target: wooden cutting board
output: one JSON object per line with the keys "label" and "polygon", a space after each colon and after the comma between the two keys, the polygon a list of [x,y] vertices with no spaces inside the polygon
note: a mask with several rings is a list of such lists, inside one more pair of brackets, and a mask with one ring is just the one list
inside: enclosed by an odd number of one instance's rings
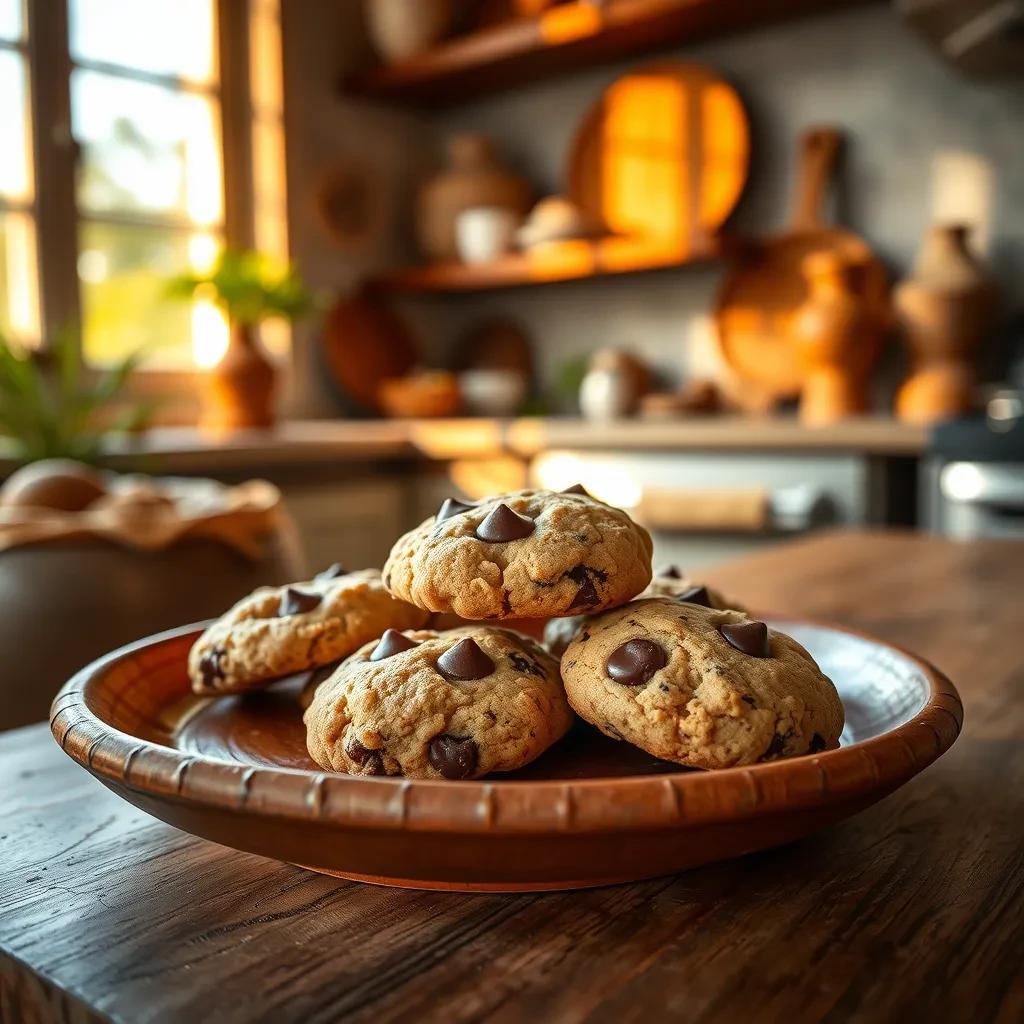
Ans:
{"label": "wooden cutting board", "polygon": [[716,232],[732,211],[747,180],[750,145],[748,117],[736,90],[708,69],[694,64],[665,61],[644,65],[614,82],[585,117],[571,148],[567,173],[567,195],[593,220],[604,225],[610,234],[676,241],[705,240]]}
{"label": "wooden cutting board", "polygon": [[[801,140],[798,179],[790,226],[772,238],[744,247],[736,258],[720,291],[715,312],[719,342],[724,359],[740,380],[748,405],[759,406],[800,394],[803,376],[790,338],[794,313],[808,296],[801,263],[810,252],[830,251],[858,268],[858,290],[871,312],[884,322],[887,306],[887,282],[884,267],[861,237],[825,221],[822,212],[825,195],[833,175],[842,141],[841,133],[832,127],[810,129]],[[873,334],[865,343],[874,345],[877,337]]]}

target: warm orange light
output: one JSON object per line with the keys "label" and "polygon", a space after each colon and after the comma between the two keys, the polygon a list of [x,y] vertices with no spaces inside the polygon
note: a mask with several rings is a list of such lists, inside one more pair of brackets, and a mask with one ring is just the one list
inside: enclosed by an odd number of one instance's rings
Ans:
{"label": "warm orange light", "polygon": [[602,14],[598,3],[578,2],[571,4],[557,6],[542,14],[540,18],[540,31],[542,40],[547,44],[554,45],[562,44],[594,34],[602,27]]}

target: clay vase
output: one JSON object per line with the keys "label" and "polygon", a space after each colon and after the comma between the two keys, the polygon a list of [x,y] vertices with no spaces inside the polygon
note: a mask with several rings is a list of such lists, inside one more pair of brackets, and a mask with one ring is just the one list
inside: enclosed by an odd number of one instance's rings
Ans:
{"label": "clay vase", "polygon": [[800,420],[809,425],[824,425],[865,411],[867,407],[867,380],[879,348],[879,330],[858,292],[857,267],[833,252],[817,252],[806,257],[801,266],[808,285],[808,298],[795,312],[792,329],[792,339],[804,376],[799,409]]}
{"label": "clay vase", "polygon": [[980,262],[968,251],[968,228],[960,224],[931,227],[920,250],[912,276],[898,286],[893,297],[897,320],[911,353],[912,372],[895,397],[898,418],[915,423],[930,423],[968,413],[972,409],[975,378],[973,354],[991,327],[997,304],[997,291]]}
{"label": "clay vase", "polygon": [[366,7],[367,26],[374,46],[386,62],[392,63],[410,58],[428,49],[445,36],[452,26],[455,11],[453,0],[367,0]]}
{"label": "clay vase", "polygon": [[274,401],[276,389],[277,370],[255,339],[252,328],[246,325],[233,324],[228,348],[220,361],[211,371],[208,377],[204,407],[200,425],[205,429],[220,432],[250,429],[268,428],[274,424]]}
{"label": "clay vase", "polygon": [[462,211],[475,207],[495,207],[510,210],[520,219],[525,216],[531,205],[530,189],[525,181],[500,165],[492,141],[480,134],[461,134],[452,138],[449,144],[448,169],[435,176],[422,187],[417,200],[416,227],[419,243],[426,256],[437,261],[457,260],[456,221]]}

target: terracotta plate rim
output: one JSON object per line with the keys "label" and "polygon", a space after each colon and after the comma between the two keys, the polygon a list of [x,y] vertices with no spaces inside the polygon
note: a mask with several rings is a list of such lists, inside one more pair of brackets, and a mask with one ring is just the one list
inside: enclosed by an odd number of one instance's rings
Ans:
{"label": "terracotta plate rim", "polygon": [[932,664],[902,647],[850,628],[803,616],[771,615],[771,620],[832,630],[881,646],[911,661],[928,681],[929,695],[924,707],[903,725],[875,737],[834,750],[782,761],[712,771],[585,779],[447,781],[367,778],[281,767],[250,766],[189,753],[120,731],[97,715],[88,704],[87,688],[112,668],[148,648],[199,635],[204,623],[179,627],[119,648],[82,669],[57,693],[50,710],[51,731],[64,752],[98,778],[112,786],[172,802],[317,824],[383,830],[504,834],[614,832],[733,822],[775,813],[863,801],[866,795],[888,793],[928,766],[953,745],[963,725],[963,706],[954,684]]}

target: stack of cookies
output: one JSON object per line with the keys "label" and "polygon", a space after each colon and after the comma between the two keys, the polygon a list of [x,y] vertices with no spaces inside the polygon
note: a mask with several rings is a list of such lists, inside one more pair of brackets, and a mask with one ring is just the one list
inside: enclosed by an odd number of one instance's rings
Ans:
{"label": "stack of cookies", "polygon": [[[797,641],[751,618],[710,588],[697,586],[671,566],[652,580],[650,536],[627,515],[575,487],[563,492],[524,490],[471,504],[448,498],[435,515],[397,541],[383,569],[347,573],[336,565],[310,581],[283,588],[264,588],[240,602],[198,639],[188,662],[193,689],[202,694],[237,693],[301,672],[308,673],[307,746],[312,759],[326,770],[363,775],[468,779],[521,768],[566,735],[576,714],[606,734],[667,760],[697,768],[720,769],[836,747],[843,724],[843,708],[833,685]],[[533,620],[544,645],[502,624],[507,620]]]}

